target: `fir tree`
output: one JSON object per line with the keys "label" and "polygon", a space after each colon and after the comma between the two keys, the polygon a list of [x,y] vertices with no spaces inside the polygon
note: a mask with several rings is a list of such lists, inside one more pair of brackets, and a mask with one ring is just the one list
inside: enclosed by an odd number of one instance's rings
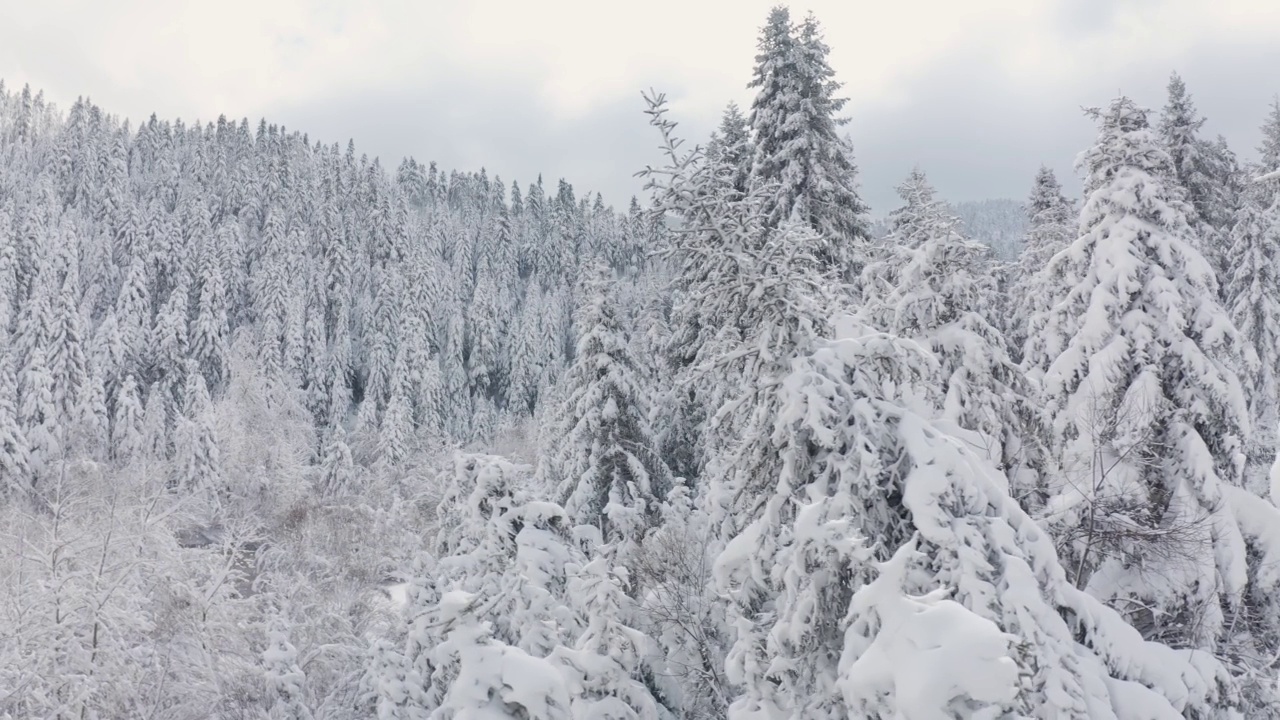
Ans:
{"label": "fir tree", "polygon": [[63,457],[64,437],[63,429],[58,423],[58,410],[55,400],[52,377],[48,369],[43,348],[37,346],[31,353],[19,378],[19,390],[20,402],[18,416],[27,440],[31,470],[34,475],[32,481],[34,485],[49,473]]}
{"label": "fir tree", "polygon": [[662,668],[652,668],[649,663],[655,655],[653,641],[623,622],[623,613],[626,606],[626,569],[610,569],[605,557],[597,557],[577,571],[570,580],[570,593],[584,618],[585,628],[572,649],[560,647],[549,658],[560,667],[572,697],[571,703],[575,717],[624,717],[639,720],[655,720],[670,716],[670,709],[664,706],[663,690],[655,686]]}
{"label": "fir tree", "polygon": [[267,646],[262,655],[263,668],[271,695],[269,703],[268,717],[272,720],[308,720],[313,716],[303,701],[303,686],[307,678],[298,664],[297,650],[289,639],[287,620],[279,615],[271,620],[267,632]]}
{"label": "fir tree", "polygon": [[32,480],[29,453],[25,432],[19,422],[17,403],[17,382],[9,356],[0,354],[0,496],[11,497],[25,493],[31,486]]}
{"label": "fir tree", "polygon": [[473,612],[483,599],[458,591],[443,594],[438,607],[439,622],[444,626],[443,641],[432,650],[434,670],[432,686],[446,688],[439,692],[440,705],[431,716],[445,720],[488,717],[519,717],[531,720],[570,720],[570,699],[561,676],[551,663],[495,639],[487,623],[477,620]]}
{"label": "fir tree", "polygon": [[223,485],[220,455],[211,404],[203,375],[194,361],[190,361],[187,366],[183,394],[183,412],[178,424],[175,442],[176,448],[176,485],[186,490],[205,493],[215,504],[226,496]]}
{"label": "fir tree", "polygon": [[551,461],[541,471],[558,484],[557,497],[576,524],[596,525],[606,541],[633,548],[656,519],[658,508],[670,484],[669,472],[658,455],[649,422],[648,394],[642,373],[633,359],[611,289],[612,272],[600,264],[584,287],[576,322],[580,335],[574,361],[563,378],[565,396],[555,423],[557,431],[544,451]]}
{"label": "fir tree", "polygon": [[958,221],[943,212],[931,199],[933,192],[922,172],[916,170],[899,191],[907,206],[894,214],[898,225],[888,238],[883,257],[867,265],[863,283],[865,299],[860,314],[872,326],[898,337],[914,340],[933,353],[938,362],[935,383],[940,418],[979,435],[973,440],[988,452],[991,459],[1007,472],[1019,498],[1038,493],[1048,458],[1041,441],[1045,428],[1035,400],[1035,389],[1008,357],[1006,337],[987,318],[997,316],[994,304],[998,289],[986,266],[989,249],[965,239],[956,228]]}
{"label": "fir tree", "polygon": [[722,167],[726,183],[739,193],[745,193],[753,159],[753,152],[747,119],[742,113],[737,104],[731,102],[724,110],[720,124],[707,146],[707,156],[709,161]]}
{"label": "fir tree", "polygon": [[1009,333],[1010,347],[1017,359],[1022,357],[1031,316],[1049,309],[1056,300],[1049,294],[1056,284],[1053,279],[1042,274],[1054,255],[1066,247],[1075,236],[1077,213],[1073,202],[1066,198],[1052,170],[1044,166],[1038,171],[1027,205],[1029,226],[1015,267],[1013,280],[1009,292]]}
{"label": "fir tree", "polygon": [[1277,245],[1280,241],[1280,203],[1273,202],[1266,208],[1267,188],[1255,186],[1245,196],[1230,236],[1231,250],[1228,260],[1233,272],[1228,287],[1231,294],[1227,301],[1232,321],[1259,358],[1256,376],[1241,379],[1253,390],[1249,394],[1251,415],[1260,430],[1250,454],[1256,456],[1268,454],[1264,437],[1274,433],[1278,379],[1280,379],[1280,278],[1277,274]]}
{"label": "fir tree", "polygon": [[[1097,143],[1079,159],[1087,178],[1080,237],[1054,258],[1046,272],[1064,283],[1059,302],[1032,322],[1045,351],[1040,357],[1054,438],[1068,480],[1050,506],[1066,563],[1074,567],[1075,582],[1123,611],[1151,639],[1212,650],[1226,633],[1226,613],[1233,613],[1243,584],[1242,540],[1222,488],[1242,482],[1243,444],[1250,423],[1236,369],[1247,348],[1218,301],[1213,271],[1196,247],[1190,207],[1182,202],[1169,157],[1157,144],[1144,111],[1122,96],[1105,109],[1092,111],[1100,126]],[[1145,572],[1133,573],[1132,564],[1140,563]]]}
{"label": "fir tree", "polygon": [[836,96],[840,87],[827,60],[829,49],[823,41],[818,21],[810,14],[797,28],[792,26],[789,11],[781,6],[773,8],[760,36],[753,79],[749,86],[758,90],[748,117],[755,149],[749,183],[764,192],[763,212],[767,228],[775,228],[789,219],[804,223],[816,232],[814,251],[824,265],[841,275],[857,271],[852,265],[855,245],[864,241],[867,233],[863,216],[867,210],[858,194],[851,151],[836,130],[845,121],[837,117],[847,101]]}
{"label": "fir tree", "polygon": [[347,444],[345,431],[340,424],[334,430],[324,454],[321,479],[321,490],[325,495],[339,497],[349,494],[353,489],[355,470],[350,448]]}
{"label": "fir tree", "polygon": [[117,393],[115,400],[115,416],[111,428],[111,445],[113,458],[120,462],[125,463],[144,457],[146,452],[145,411],[139,395],[138,386],[133,375],[126,375]]}
{"label": "fir tree", "polygon": [[1269,173],[1280,169],[1280,95],[1273,99],[1269,114],[1262,127],[1262,140],[1258,151],[1260,156],[1259,161],[1260,165],[1259,170],[1263,173]]}
{"label": "fir tree", "polygon": [[1228,231],[1236,199],[1230,195],[1230,178],[1221,176],[1231,169],[1214,167],[1218,148],[1197,135],[1206,121],[1199,115],[1182,79],[1175,72],[1168,83],[1168,101],[1163,111],[1159,128],[1160,140],[1169,157],[1176,183],[1185,193],[1185,199],[1194,209],[1193,217],[1188,218],[1196,229],[1200,243],[1199,247],[1224,283],[1228,269],[1225,257],[1229,249],[1224,233]]}

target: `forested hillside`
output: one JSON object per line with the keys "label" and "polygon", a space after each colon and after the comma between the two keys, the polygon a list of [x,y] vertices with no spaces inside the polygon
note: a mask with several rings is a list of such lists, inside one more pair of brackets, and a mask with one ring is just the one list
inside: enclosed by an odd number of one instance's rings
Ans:
{"label": "forested hillside", "polygon": [[662,158],[642,171],[649,193],[620,211],[563,180],[514,182],[405,159],[395,167],[270,123],[150,121],[134,127],[85,99],[58,110],[31,89],[0,88],[0,718],[386,718],[566,720],[830,720],[1280,718],[1280,508],[1276,443],[1280,301],[1280,103],[1265,120],[1258,157],[1242,162],[1204,124],[1177,74],[1158,114],[1121,97],[1086,113],[1098,136],[1078,159],[1084,197],[1069,199],[1049,169],[1029,179],[1028,200],[946,205],[919,168],[897,186],[901,201],[878,230],[858,192],[857,162],[842,129],[843,100],[818,20],[775,7],[760,32],[749,109],[730,105],[710,138],[685,138],[660,92],[637,98],[636,123],[648,122]]}
{"label": "forested hillside", "polygon": [[965,233],[975,240],[992,248],[998,258],[1004,261],[1014,261],[1019,254],[1028,223],[1027,210],[1025,203],[1010,200],[998,199],[955,203],[954,209]]}

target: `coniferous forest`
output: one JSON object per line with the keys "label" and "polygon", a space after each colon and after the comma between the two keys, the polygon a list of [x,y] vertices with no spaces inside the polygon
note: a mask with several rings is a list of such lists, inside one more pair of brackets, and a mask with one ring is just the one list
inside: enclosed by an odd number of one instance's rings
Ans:
{"label": "coniferous forest", "polygon": [[[1119,96],[1085,112],[1097,136],[1076,160],[1082,195],[1072,199],[1048,168],[1029,178],[1023,218],[959,218],[918,167],[897,186],[901,204],[872,219],[842,116],[845,103],[818,20],[775,7],[759,32],[750,107],[729,106],[710,137],[686,137],[660,91],[637,97],[636,124],[648,123],[661,160],[642,170],[648,191],[622,209],[567,183],[448,170],[409,158],[393,166],[264,121],[128,123],[86,100],[57,109],[35,89],[0,86],[0,718],[615,720],[1280,719],[1280,103],[1263,119],[1263,147],[1240,156],[1205,131],[1191,91],[1175,73],[1158,110]],[[1024,228],[997,248],[966,235],[987,223]]]}

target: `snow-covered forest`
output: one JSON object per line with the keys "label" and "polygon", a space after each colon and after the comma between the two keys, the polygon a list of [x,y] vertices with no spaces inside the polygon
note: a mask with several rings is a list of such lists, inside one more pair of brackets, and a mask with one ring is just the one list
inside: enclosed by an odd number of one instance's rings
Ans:
{"label": "snow-covered forest", "polygon": [[567,183],[448,170],[409,158],[393,166],[264,121],[127,123],[87,100],[57,109],[33,88],[0,87],[0,718],[587,720],[1280,719],[1280,462],[1276,462],[1280,346],[1280,102],[1262,119],[1263,147],[1240,156],[1205,132],[1190,90],[1173,74],[1164,108],[1146,109],[1121,96],[1086,112],[1097,137],[1075,160],[1084,195],[1071,199],[1048,168],[1027,179],[1027,200],[947,205],[919,167],[899,184],[900,206],[873,210],[861,199],[856,158],[841,119],[845,103],[818,20],[775,7],[760,30],[749,108],[730,104],[710,138],[686,137],[660,91],[638,96],[635,123],[648,123],[661,160],[642,170],[648,192],[621,208]]}

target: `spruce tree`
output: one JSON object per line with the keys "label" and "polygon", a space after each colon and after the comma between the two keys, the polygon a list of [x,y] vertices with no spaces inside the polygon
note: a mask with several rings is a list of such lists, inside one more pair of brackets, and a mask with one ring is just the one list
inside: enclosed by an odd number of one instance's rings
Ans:
{"label": "spruce tree", "polygon": [[571,702],[575,717],[621,717],[650,720],[674,716],[662,688],[658,687],[663,668],[650,665],[657,654],[652,640],[626,624],[624,615],[628,606],[626,588],[628,575],[625,568],[609,568],[606,557],[596,557],[579,569],[570,579],[570,594],[579,613],[583,617],[585,628],[572,648],[558,647],[549,659],[560,668],[572,697]]}
{"label": "spruce tree", "polygon": [[1227,306],[1234,324],[1259,358],[1256,375],[1242,378],[1252,390],[1249,394],[1251,415],[1256,424],[1254,441],[1249,453],[1257,460],[1270,454],[1276,425],[1278,383],[1280,379],[1280,275],[1277,267],[1280,242],[1280,203],[1269,200],[1269,187],[1254,185],[1245,195],[1230,235],[1231,247],[1228,263],[1233,272],[1228,286],[1230,293]]}
{"label": "spruce tree", "polygon": [[855,245],[866,241],[865,205],[858,194],[851,150],[837,131],[845,121],[837,116],[848,100],[836,96],[841,86],[828,62],[829,47],[824,43],[818,22],[811,14],[796,28],[786,7],[773,7],[757,44],[756,66],[749,87],[758,89],[749,116],[754,151],[749,184],[763,192],[765,227],[774,228],[791,219],[814,229],[814,251],[823,265],[842,277],[857,270],[852,265]]}
{"label": "spruce tree", "polygon": [[219,390],[225,380],[229,340],[229,331],[226,293],[221,272],[216,266],[211,266],[201,282],[195,320],[191,327],[190,338],[190,353],[199,364],[210,386]]}
{"label": "spruce tree", "polygon": [[580,333],[574,360],[563,377],[564,397],[544,451],[547,461],[539,471],[558,487],[556,497],[576,524],[595,525],[608,543],[620,543],[631,552],[657,518],[658,509],[670,485],[669,471],[658,454],[649,421],[648,390],[643,384],[644,376],[630,352],[629,340],[623,330],[612,288],[613,272],[599,262],[582,289],[582,302],[575,321]]}
{"label": "spruce tree", "polygon": [[122,372],[136,374],[142,372],[150,355],[150,341],[153,324],[152,299],[149,291],[145,264],[139,257],[135,257],[128,267],[116,301],[115,312],[126,362]]}
{"label": "spruce tree", "polygon": [[1168,100],[1162,114],[1158,130],[1162,146],[1169,156],[1177,186],[1185,192],[1185,200],[1194,208],[1194,214],[1188,218],[1196,229],[1200,244],[1198,248],[1212,264],[1221,284],[1225,283],[1227,271],[1226,254],[1230,251],[1225,234],[1229,229],[1233,210],[1237,201],[1232,195],[1232,180],[1229,167],[1218,167],[1228,160],[1219,156],[1220,149],[1197,135],[1206,121],[1198,113],[1182,79],[1174,72],[1168,84]]}
{"label": "spruce tree", "polygon": [[267,632],[267,645],[262,654],[263,670],[270,693],[267,716],[272,720],[310,720],[313,716],[304,701],[305,674],[299,666],[296,647],[290,642],[288,621],[282,614],[271,618]]}
{"label": "spruce tree", "polygon": [[90,373],[82,319],[78,305],[78,283],[74,265],[65,271],[60,290],[55,296],[54,321],[50,330],[47,362],[53,385],[54,400],[58,415],[57,422],[69,431],[75,420],[82,393],[89,380]]}
{"label": "spruce tree", "polygon": [[64,436],[63,427],[58,424],[58,412],[53,385],[53,380],[48,368],[44,348],[37,346],[31,353],[18,379],[20,400],[18,416],[27,439],[30,464],[33,473],[32,484],[35,485],[47,476],[63,458]]}
{"label": "spruce tree", "polygon": [[1169,155],[1159,146],[1142,109],[1122,96],[1105,109],[1090,111],[1099,123],[1098,140],[1078,161],[1086,176],[1086,198],[1081,216],[1081,234],[1066,251],[1056,255],[1046,272],[1064,283],[1059,302],[1032,322],[1046,352],[1034,356],[1042,372],[1055,445],[1067,480],[1052,501],[1054,528],[1077,585],[1116,607],[1150,639],[1211,650],[1221,641],[1242,590],[1243,541],[1222,488],[1241,482],[1249,417],[1237,371],[1248,348],[1217,299],[1214,272],[1197,248],[1191,208],[1183,202]]}
{"label": "spruce tree", "polygon": [[126,375],[115,396],[115,415],[111,428],[111,456],[119,462],[124,463],[145,457],[146,447],[145,422],[145,412],[137,384],[133,375]]}
{"label": "spruce tree", "polygon": [[8,354],[0,354],[0,497],[14,497],[25,493],[30,489],[32,481],[29,452],[25,433],[19,422],[17,399],[18,384]]}
{"label": "spruce tree", "polygon": [[[1259,161],[1260,165],[1258,169],[1262,173],[1269,173],[1280,170],[1280,96],[1276,96],[1273,100],[1269,113],[1261,128],[1262,134],[1262,140],[1258,150],[1260,156]],[[1273,190],[1277,187],[1273,185]]]}
{"label": "spruce tree", "polygon": [[[706,152],[709,161],[720,165],[725,176],[725,180],[736,192],[745,193],[753,159],[753,152],[747,119],[742,113],[737,104],[731,102],[724,110],[720,124],[708,144]],[[633,218],[638,215],[635,208],[632,213]]]}
{"label": "spruce tree", "polygon": [[870,325],[895,336],[913,340],[930,350],[938,362],[934,376],[940,418],[979,435],[972,440],[987,452],[991,460],[1007,472],[1018,496],[1031,500],[1046,472],[1047,455],[1041,443],[1045,428],[1035,397],[1036,390],[1009,357],[1005,335],[987,319],[995,317],[996,281],[986,269],[990,250],[963,237],[957,229],[958,220],[942,211],[932,199],[933,192],[923,173],[917,169],[899,190],[906,206],[894,214],[899,224],[886,240],[884,256],[866,266],[863,285],[865,299],[859,315]]}
{"label": "spruce tree", "polygon": [[1056,300],[1048,293],[1058,285],[1054,279],[1042,274],[1054,255],[1066,247],[1075,236],[1077,213],[1073,202],[1066,198],[1052,170],[1042,165],[1036,176],[1027,205],[1028,229],[1013,274],[1013,280],[1008,291],[1009,303],[1009,337],[1011,354],[1020,359],[1023,355],[1031,317],[1050,308]]}
{"label": "spruce tree", "polygon": [[324,495],[332,497],[346,496],[354,490],[355,469],[352,456],[343,427],[340,423],[335,428],[325,450],[321,467],[320,489]]}
{"label": "spruce tree", "polygon": [[432,716],[444,719],[519,717],[531,720],[570,720],[570,699],[563,678],[549,661],[529,654],[496,638],[489,624],[476,617],[475,610],[485,599],[460,591],[451,591],[443,595],[436,609],[436,622],[442,626],[442,642],[432,648],[432,660],[435,667],[431,682],[440,698],[439,706]]}
{"label": "spruce tree", "polygon": [[204,494],[215,505],[226,497],[216,429],[211,404],[204,377],[195,361],[188,361],[183,390],[183,411],[179,421],[175,439],[176,453],[176,486],[188,491]]}

